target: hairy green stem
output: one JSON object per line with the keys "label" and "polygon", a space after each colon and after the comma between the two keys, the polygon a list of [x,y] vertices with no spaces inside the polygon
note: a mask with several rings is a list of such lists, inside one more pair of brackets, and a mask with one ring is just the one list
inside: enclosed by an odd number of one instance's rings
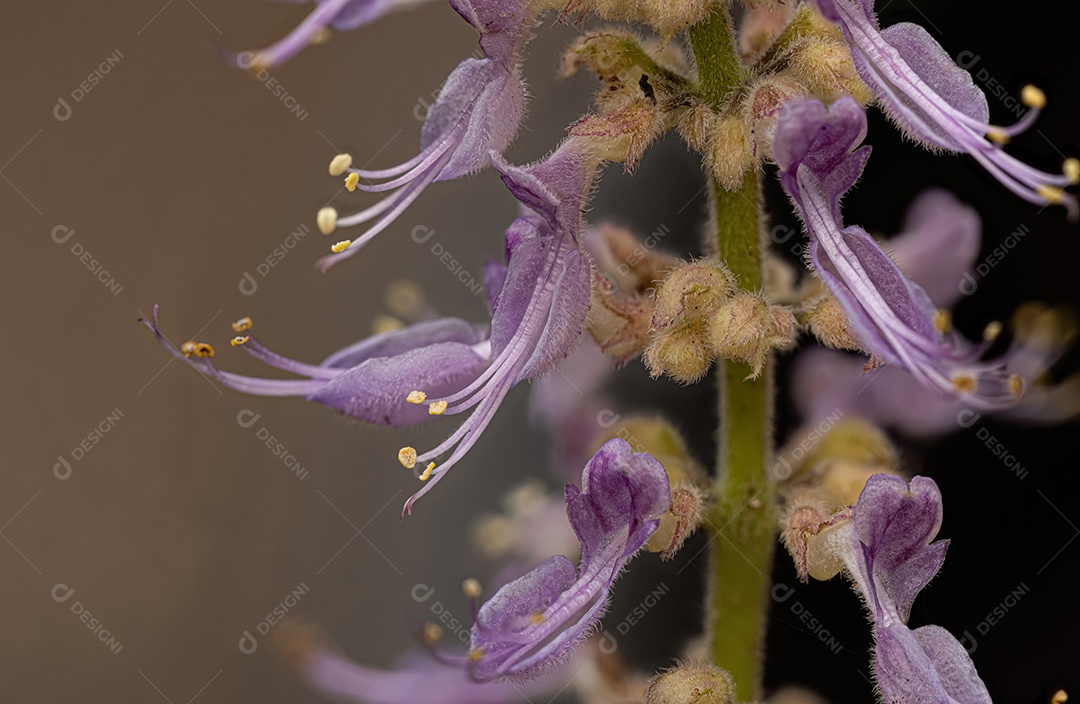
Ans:
{"label": "hairy green stem", "polygon": [[[719,372],[720,448],[710,521],[716,533],[712,536],[707,614],[712,660],[733,676],[739,702],[760,700],[763,671],[762,660],[776,526],[775,500],[767,471],[772,445],[772,371],[770,363],[759,378],[749,381],[750,368],[742,363],[723,362]],[[715,226],[719,256],[736,276],[741,289],[757,291],[762,284],[761,259],[763,220],[758,172],[749,171],[737,191],[728,191],[715,181],[710,184],[712,219]],[[707,20],[689,29],[698,67],[700,92],[715,109],[723,108],[730,95],[746,78],[738,59],[728,11],[719,6]]]}

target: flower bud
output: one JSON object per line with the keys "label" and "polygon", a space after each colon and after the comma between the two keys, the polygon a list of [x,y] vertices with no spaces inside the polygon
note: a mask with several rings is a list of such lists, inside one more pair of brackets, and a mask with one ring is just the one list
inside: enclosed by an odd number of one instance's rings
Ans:
{"label": "flower bud", "polygon": [[598,269],[623,293],[642,293],[654,286],[655,282],[661,279],[678,263],[676,259],[658,250],[658,245],[669,230],[665,228],[658,229],[644,241],[627,229],[605,223],[589,230],[585,240],[585,245]]}
{"label": "flower bud", "polygon": [[654,336],[645,351],[644,361],[654,379],[664,373],[685,384],[693,383],[705,376],[711,364],[713,356],[706,339],[706,332],[702,324],[694,324],[670,329]]}
{"label": "flower bud", "polygon": [[744,63],[752,64],[764,56],[786,27],[797,3],[767,3],[745,11],[740,27],[739,40],[740,53]]}
{"label": "flower bud", "polygon": [[726,115],[717,118],[708,154],[708,164],[715,179],[725,188],[730,191],[737,190],[742,183],[744,175],[753,165],[753,156],[751,150],[751,134],[745,120],[740,115]]}
{"label": "flower bud", "polygon": [[590,141],[598,156],[603,160],[624,163],[627,171],[631,171],[637,166],[648,147],[665,131],[667,122],[666,112],[648,100],[631,103],[607,114],[597,115],[587,115],[574,122],[567,130],[569,135]]}
{"label": "flower bud", "polygon": [[783,107],[788,101],[801,99],[809,96],[809,91],[801,84],[791,77],[779,74],[774,74],[763,77],[753,84],[743,104],[744,117],[750,130],[753,157],[759,162],[772,160],[772,144],[779,115]]}
{"label": "flower bud", "polygon": [[781,306],[771,306],[760,294],[745,292],[737,295],[722,305],[709,321],[709,337],[712,348],[716,355],[726,359],[742,362],[752,366],[751,377],[756,378],[761,372],[768,357],[773,351],[790,348],[794,343],[798,329],[794,316],[788,308]]}
{"label": "flower bud", "polygon": [[699,526],[703,518],[704,497],[702,492],[691,484],[685,483],[671,486],[671,506],[668,512],[661,517],[659,526],[646,543],[646,549],[652,552],[661,552],[661,560],[669,560],[681,547],[685,541]]}
{"label": "flower bud", "polygon": [[715,130],[716,115],[708,106],[698,100],[680,113],[678,128],[679,132],[688,145],[694,150],[703,154],[708,149]]}
{"label": "flower bud", "polygon": [[735,290],[736,281],[730,271],[718,259],[708,258],[673,268],[658,286],[655,292],[656,307],[652,321],[654,330],[661,330],[678,325],[703,321],[709,318]]}
{"label": "flower bud", "polygon": [[834,349],[843,349],[861,352],[865,351],[863,346],[851,325],[850,320],[836,297],[830,292],[825,292],[821,297],[808,305],[809,311],[807,315],[807,320],[811,333],[825,346]]}
{"label": "flower bud", "polygon": [[604,353],[623,363],[640,354],[648,343],[654,305],[650,299],[640,294],[625,294],[618,291],[602,276],[594,274],[592,296],[588,322],[588,331]]}
{"label": "flower bud", "polygon": [[792,557],[800,580],[806,582],[809,575],[820,580],[830,579],[844,567],[836,548],[837,528],[853,519],[849,507],[833,512],[818,492],[808,488],[788,497],[788,505],[781,523],[782,529],[781,537],[784,545]]}
{"label": "flower bud", "polygon": [[633,415],[623,418],[596,436],[590,449],[590,454],[595,454],[603,444],[615,437],[625,440],[635,452],[647,452],[661,462],[667,473],[671,485],[686,484],[705,485],[708,480],[704,469],[694,460],[683,437],[671,423],[659,416]]}
{"label": "flower bud", "polygon": [[729,673],[710,663],[687,663],[658,674],[650,682],[646,697],[647,704],[732,704],[735,700],[735,688]]}
{"label": "flower bud", "polygon": [[818,98],[829,103],[848,93],[864,107],[873,100],[873,93],[856,72],[850,49],[846,42],[816,37],[807,37],[793,44],[785,54],[788,72]]}

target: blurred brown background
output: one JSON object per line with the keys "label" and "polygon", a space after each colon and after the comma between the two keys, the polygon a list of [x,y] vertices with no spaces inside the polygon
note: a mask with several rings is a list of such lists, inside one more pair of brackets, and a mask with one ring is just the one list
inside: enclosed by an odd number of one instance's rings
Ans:
{"label": "blurred brown background", "polygon": [[[452,68],[476,48],[474,32],[443,2],[406,11],[305,52],[273,75],[275,86],[226,67],[219,49],[263,46],[291,29],[309,8],[255,0],[114,0],[104,3],[21,3],[5,12],[0,41],[8,65],[0,75],[0,209],[7,245],[2,257],[6,460],[0,485],[0,673],[3,701],[320,702],[278,661],[258,627],[293,591],[302,594],[290,611],[320,622],[348,653],[369,664],[388,665],[411,644],[414,584],[428,584],[457,605],[459,580],[491,568],[467,556],[468,529],[475,516],[527,473],[544,474],[546,437],[525,424],[525,388],[513,392],[483,440],[406,522],[398,519],[401,504],[418,483],[394,459],[399,446],[437,443],[453,421],[411,432],[363,429],[301,400],[253,398],[218,388],[169,358],[136,319],[161,303],[163,329],[175,342],[195,337],[215,344],[223,368],[259,374],[267,371],[228,345],[230,321],[250,314],[264,343],[295,358],[314,361],[368,334],[394,278],[418,280],[441,312],[483,320],[485,307],[429,250],[436,240],[477,279],[488,256],[497,255],[516,206],[494,174],[433,187],[365,251],[323,277],[312,266],[331,243],[314,229],[314,212],[332,200],[344,214],[371,201],[326,174],[327,161],[340,150],[378,169],[414,155],[424,106]],[[908,467],[937,477],[947,501],[945,535],[954,539],[946,569],[917,605],[916,620],[971,630],[1020,582],[1036,593],[981,641],[975,663],[1006,701],[1039,701],[1076,668],[1076,519],[1075,426],[1040,431],[995,426],[994,431],[1031,469],[1033,479],[1019,486],[972,433],[906,451]],[[979,173],[969,160],[937,157],[911,149],[877,116],[870,121],[875,154],[859,192],[850,199],[849,220],[891,233],[911,196],[930,184],[946,185],[980,208],[988,225],[984,255],[1022,222],[1036,231],[958,311],[959,323],[977,329],[1029,298],[1078,302],[1072,229],[1055,210],[1037,214]],[[980,64],[1013,92],[1032,69],[1053,99],[1039,126],[1066,152],[1076,143],[1074,80],[1056,69],[1069,57],[1071,24],[1026,14],[1003,28],[974,1],[931,8],[930,27],[953,54],[970,48],[986,55]],[[866,624],[845,584],[799,586],[799,597],[846,645],[839,659],[782,608],[771,616],[770,681],[812,683],[836,701],[868,701]],[[648,156],[634,181],[609,169],[593,215],[612,213],[646,233],[666,224],[676,251],[692,251],[703,208],[698,167],[670,140]],[[551,77],[562,47],[578,30],[549,21],[529,51],[530,119],[510,157],[519,162],[542,156],[588,103],[589,80],[559,83]],[[654,667],[666,664],[696,620],[698,564],[682,573],[683,590],[640,632],[669,638],[636,651]],[[712,453],[711,384],[686,390],[660,382],[651,393],[678,410],[703,461]],[[655,558],[642,558],[632,578],[620,582],[613,612],[636,603],[634,580],[659,580]],[[258,437],[264,427],[307,472],[299,478]],[[1017,150],[1045,167],[1058,157],[1033,135]],[[645,387],[640,369],[634,364],[619,379],[625,397]],[[889,18],[926,21],[919,8],[896,2]],[[408,237],[418,224],[436,230],[427,248]],[[259,637],[254,653],[240,651],[245,630]],[[236,420],[245,409],[260,415],[249,428]],[[794,581],[781,559],[776,579]],[[1021,46],[997,41],[1010,30]]]}
{"label": "blurred brown background", "polygon": [[[190,701],[320,701],[276,660],[263,636],[254,654],[241,654],[238,643],[293,591],[307,592],[291,610],[321,622],[354,656],[386,665],[410,644],[410,591],[417,582],[433,585],[457,604],[465,564],[449,556],[463,552],[476,496],[494,497],[521,476],[506,472],[539,436],[517,433],[512,453],[485,443],[408,521],[398,521],[401,504],[418,483],[394,459],[400,445],[432,446],[453,423],[408,433],[357,428],[304,401],[254,398],[219,388],[169,358],[136,319],[160,302],[165,333],[178,342],[195,336],[216,345],[220,366],[259,375],[269,371],[228,346],[230,320],[250,314],[267,345],[309,362],[369,334],[389,281],[404,277],[418,281],[443,312],[483,320],[486,307],[429,250],[437,240],[478,279],[486,257],[500,254],[502,232],[516,208],[495,176],[433,187],[370,251],[323,277],[312,266],[331,244],[314,227],[314,212],[332,199],[346,213],[369,201],[343,192],[325,168],[337,151],[350,151],[361,165],[391,166],[413,155],[420,139],[418,115],[456,63],[476,48],[475,32],[443,2],[398,14],[365,31],[341,34],[272,74],[281,88],[226,67],[218,49],[259,47],[281,37],[309,8],[252,0],[34,3],[6,9],[0,44],[11,65],[3,74],[0,207],[9,247],[3,258],[4,328],[7,335],[5,466],[0,497],[0,632],[3,701]],[[535,99],[536,126],[519,145],[525,159],[543,155],[581,102]],[[537,96],[551,95],[550,71],[569,28],[559,28],[536,45],[534,69],[545,74]],[[491,435],[522,429],[524,395],[513,394]],[[261,427],[277,438],[307,473],[301,479],[257,437]],[[425,248],[407,235],[419,223],[437,230]],[[248,429],[236,421],[244,408],[262,416]],[[89,611],[108,633],[82,621],[72,609]],[[251,296],[240,292],[245,272],[258,284]]]}

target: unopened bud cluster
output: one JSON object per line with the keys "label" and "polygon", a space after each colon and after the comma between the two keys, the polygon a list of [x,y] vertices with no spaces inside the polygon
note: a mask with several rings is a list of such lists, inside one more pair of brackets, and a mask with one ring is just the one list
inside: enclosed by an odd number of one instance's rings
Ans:
{"label": "unopened bud cluster", "polygon": [[731,704],[735,699],[735,688],[731,676],[725,671],[709,663],[691,663],[681,665],[657,675],[651,680],[647,693],[646,700],[648,704]]}
{"label": "unopened bud cluster", "polygon": [[654,377],[665,373],[682,383],[691,383],[703,377],[716,357],[746,364],[751,367],[750,377],[758,377],[772,351],[788,349],[793,345],[798,333],[798,325],[792,312],[787,307],[773,304],[760,293],[738,290],[734,277],[724,265],[715,259],[705,259],[674,268],[655,291],[656,305],[652,320],[652,337],[645,353],[645,362]]}

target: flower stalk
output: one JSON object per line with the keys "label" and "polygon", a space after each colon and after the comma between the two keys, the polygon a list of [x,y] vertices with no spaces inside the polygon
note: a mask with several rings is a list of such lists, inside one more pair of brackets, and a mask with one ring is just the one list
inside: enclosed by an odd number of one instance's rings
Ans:
{"label": "flower stalk", "polygon": [[[771,364],[753,380],[749,365],[722,360],[719,372],[719,454],[710,521],[718,534],[711,539],[706,633],[710,633],[712,661],[732,674],[738,702],[761,699],[762,658],[775,534],[775,502],[767,471],[772,439],[771,421],[773,397]],[[761,263],[763,216],[760,198],[760,176],[756,170],[747,171],[738,190],[730,191],[714,180],[710,182],[712,218],[720,259],[726,263],[742,290],[758,291],[762,284]],[[746,73],[739,62],[731,22],[726,10],[718,7],[709,18],[689,30],[699,72],[699,88],[714,108],[721,108],[731,93],[742,84]]]}

